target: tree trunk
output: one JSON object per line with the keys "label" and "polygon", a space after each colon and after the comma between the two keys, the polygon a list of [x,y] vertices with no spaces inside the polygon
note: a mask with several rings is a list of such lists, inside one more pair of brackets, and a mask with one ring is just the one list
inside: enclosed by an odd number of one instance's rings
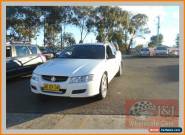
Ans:
{"label": "tree trunk", "polygon": [[82,29],[80,33],[81,36],[80,39],[79,43],[83,43],[82,34],[83,36],[83,26]]}
{"label": "tree trunk", "polygon": [[132,44],[133,40],[133,38],[131,38],[128,46],[126,50],[126,53],[129,54],[130,54],[130,48]]}
{"label": "tree trunk", "polygon": [[44,46],[45,48],[46,40],[45,42],[46,33],[45,22],[44,23],[44,30],[43,28],[44,32],[44,35],[43,33],[44,37],[43,40]]}
{"label": "tree trunk", "polygon": [[87,32],[84,37],[82,41],[83,42],[87,36],[89,32]]}
{"label": "tree trunk", "polygon": [[61,50],[63,47],[63,29],[61,25]]}

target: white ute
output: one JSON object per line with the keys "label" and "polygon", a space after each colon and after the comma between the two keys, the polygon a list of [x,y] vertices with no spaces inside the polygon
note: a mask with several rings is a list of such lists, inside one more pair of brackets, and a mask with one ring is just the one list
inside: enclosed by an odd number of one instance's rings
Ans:
{"label": "white ute", "polygon": [[120,50],[112,44],[94,43],[96,44],[79,44],[73,45],[64,49],[58,57],[43,64],[37,67],[33,72],[31,80],[31,91],[37,94],[41,94],[54,96],[75,97],[89,97],[97,95],[102,99],[106,97],[108,88],[108,83],[112,80],[115,75],[120,76],[122,73],[122,56]]}

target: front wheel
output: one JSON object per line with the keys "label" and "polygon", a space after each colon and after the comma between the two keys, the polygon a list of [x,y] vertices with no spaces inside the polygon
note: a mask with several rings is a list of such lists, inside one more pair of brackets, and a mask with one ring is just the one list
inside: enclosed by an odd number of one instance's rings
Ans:
{"label": "front wheel", "polygon": [[101,81],[100,88],[100,89],[99,92],[100,90],[98,97],[99,95],[99,99],[104,99],[106,97],[108,88],[108,79],[106,74],[103,74]]}

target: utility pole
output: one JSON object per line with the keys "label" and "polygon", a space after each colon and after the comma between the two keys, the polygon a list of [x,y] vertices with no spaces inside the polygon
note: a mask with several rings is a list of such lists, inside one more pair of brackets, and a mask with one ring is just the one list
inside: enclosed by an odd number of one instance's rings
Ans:
{"label": "utility pole", "polygon": [[44,36],[43,40],[44,48],[46,44],[46,18],[44,18],[44,22],[42,23],[44,23],[43,28]]}
{"label": "utility pole", "polygon": [[157,45],[159,45],[159,35],[160,23],[160,16],[157,16],[158,21],[157,22]]}

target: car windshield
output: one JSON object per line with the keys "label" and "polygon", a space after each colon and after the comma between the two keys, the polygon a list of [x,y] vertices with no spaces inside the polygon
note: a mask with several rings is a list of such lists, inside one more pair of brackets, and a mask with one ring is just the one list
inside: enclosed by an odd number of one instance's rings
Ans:
{"label": "car windshield", "polygon": [[73,45],[69,47],[68,47],[61,52],[58,57],[59,58],[65,58],[80,59],[104,59],[105,57],[105,47],[102,45]]}
{"label": "car windshield", "polygon": [[149,49],[147,48],[142,48],[141,51],[149,51]]}
{"label": "car windshield", "polygon": [[165,47],[157,47],[157,50],[167,50],[167,48]]}

